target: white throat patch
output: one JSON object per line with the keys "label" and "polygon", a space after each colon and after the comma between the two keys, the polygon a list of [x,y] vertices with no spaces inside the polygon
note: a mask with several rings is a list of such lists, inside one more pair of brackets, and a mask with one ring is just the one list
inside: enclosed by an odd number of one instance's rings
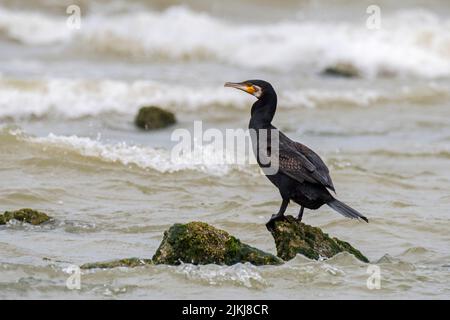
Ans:
{"label": "white throat patch", "polygon": [[254,89],[255,87],[255,92],[253,94],[255,97],[260,98],[262,94],[262,90],[261,87],[257,86],[258,85],[253,85]]}

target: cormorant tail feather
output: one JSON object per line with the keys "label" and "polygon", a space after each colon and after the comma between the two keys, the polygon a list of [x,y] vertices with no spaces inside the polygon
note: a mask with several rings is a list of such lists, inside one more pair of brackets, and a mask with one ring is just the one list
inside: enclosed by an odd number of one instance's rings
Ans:
{"label": "cormorant tail feather", "polygon": [[333,199],[333,200],[327,203],[327,205],[339,213],[346,217],[353,219],[361,219],[367,222],[368,223],[369,222],[367,218],[354,209],[350,207],[344,203],[336,199]]}

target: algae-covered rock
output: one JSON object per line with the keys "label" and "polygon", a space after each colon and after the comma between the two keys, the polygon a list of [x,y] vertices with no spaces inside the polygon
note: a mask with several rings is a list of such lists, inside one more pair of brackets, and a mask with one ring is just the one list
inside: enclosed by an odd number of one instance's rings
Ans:
{"label": "algae-covered rock", "polygon": [[15,211],[7,211],[3,213],[5,214],[0,215],[0,225],[5,224],[12,219],[32,224],[33,225],[39,225],[50,220],[50,217],[46,214],[42,212],[27,208],[26,208]]}
{"label": "algae-covered rock", "polygon": [[329,66],[323,70],[322,74],[329,76],[344,77],[349,78],[356,77],[360,77],[361,75],[360,71],[353,65],[349,63],[341,62],[342,63],[337,63],[333,65]]}
{"label": "algae-covered rock", "polygon": [[242,263],[249,262],[255,265],[281,264],[282,260],[271,254],[267,253],[243,243],[238,239],[232,236],[225,231],[216,228],[202,222],[191,222],[187,224],[173,224],[164,234],[162,242],[153,257],[154,264],[164,264],[177,265],[182,262],[196,264],[211,264],[232,265],[238,263]]}
{"label": "algae-covered rock", "polygon": [[152,264],[152,260],[150,259],[131,258],[127,258],[125,259],[116,260],[101,262],[91,263],[87,263],[80,266],[81,269],[94,269],[98,268],[103,269],[107,269],[121,267],[137,267]]}
{"label": "algae-covered rock", "polygon": [[268,229],[274,238],[277,250],[277,256],[286,261],[294,258],[297,254],[301,254],[311,259],[317,260],[321,257],[330,258],[338,253],[345,251],[351,253],[358,259],[364,262],[370,261],[359,251],[346,242],[336,238],[332,238],[327,234],[322,232],[320,228],[310,226],[300,222],[291,216],[287,216],[283,219],[272,222],[268,225]]}
{"label": "algae-covered rock", "polygon": [[163,128],[173,124],[176,122],[175,115],[172,113],[155,106],[148,106],[140,108],[140,109],[135,119],[135,124],[139,127],[145,130],[149,130]]}

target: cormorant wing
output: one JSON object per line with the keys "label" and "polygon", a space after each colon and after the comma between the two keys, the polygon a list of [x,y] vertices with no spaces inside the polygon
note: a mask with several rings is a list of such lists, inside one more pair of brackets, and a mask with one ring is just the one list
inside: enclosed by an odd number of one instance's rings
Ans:
{"label": "cormorant wing", "polygon": [[334,191],[335,189],[327,167],[320,157],[313,151],[304,145],[300,143],[293,141],[290,139],[279,130],[279,170],[292,178],[301,182],[306,181],[320,184]]}

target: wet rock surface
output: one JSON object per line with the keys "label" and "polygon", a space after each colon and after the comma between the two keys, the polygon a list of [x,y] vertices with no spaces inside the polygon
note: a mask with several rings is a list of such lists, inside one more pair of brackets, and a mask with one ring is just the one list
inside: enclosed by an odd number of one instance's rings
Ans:
{"label": "wet rock surface", "polygon": [[282,260],[271,254],[245,244],[225,231],[221,230],[202,222],[192,222],[185,224],[175,224],[165,231],[163,240],[153,257],[154,264],[165,264],[176,265],[181,263],[233,265],[233,264],[249,262],[255,265],[265,265],[282,264]]}
{"label": "wet rock surface", "polygon": [[6,224],[11,220],[15,220],[27,223],[34,225],[39,225],[45,223],[51,219],[47,214],[39,211],[27,208],[14,211],[6,211],[2,214],[0,214],[0,225]]}
{"label": "wet rock surface", "polygon": [[286,261],[294,258],[297,254],[301,254],[311,259],[330,258],[341,252],[348,252],[352,254],[358,259],[364,262],[370,262],[362,253],[347,242],[331,237],[319,228],[310,226],[299,221],[291,216],[287,216],[282,219],[272,222],[266,226],[274,238],[277,250],[277,256]]}
{"label": "wet rock surface", "polygon": [[278,265],[293,258],[299,253],[311,259],[330,258],[341,252],[347,252],[364,262],[370,262],[362,253],[347,242],[331,237],[319,228],[310,226],[298,221],[293,216],[287,216],[271,223],[266,226],[274,238],[277,251],[277,256],[271,254],[250,246],[244,243],[224,230],[218,229],[204,222],[192,222],[185,224],[176,223],[164,232],[163,239],[152,259],[130,258],[109,261],[83,264],[80,269],[107,269],[119,267],[137,267],[156,264],[178,265],[182,263],[191,263],[197,265],[215,264],[222,265],[230,265],[249,262],[254,265]]}

